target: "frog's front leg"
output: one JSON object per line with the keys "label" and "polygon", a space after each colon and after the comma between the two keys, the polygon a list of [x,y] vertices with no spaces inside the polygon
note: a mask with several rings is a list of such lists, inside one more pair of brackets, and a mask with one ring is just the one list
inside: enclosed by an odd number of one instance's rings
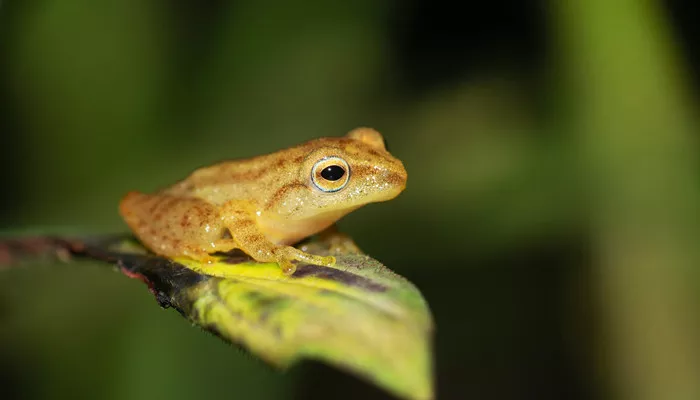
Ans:
{"label": "frog's front leg", "polygon": [[243,200],[232,200],[220,207],[220,214],[233,239],[239,248],[255,260],[259,262],[277,262],[285,274],[290,275],[295,272],[296,267],[292,262],[293,260],[323,266],[333,266],[336,258],[329,256],[320,256],[309,254],[290,246],[276,244],[270,241],[259,228],[256,217],[256,211],[254,206],[251,202]]}

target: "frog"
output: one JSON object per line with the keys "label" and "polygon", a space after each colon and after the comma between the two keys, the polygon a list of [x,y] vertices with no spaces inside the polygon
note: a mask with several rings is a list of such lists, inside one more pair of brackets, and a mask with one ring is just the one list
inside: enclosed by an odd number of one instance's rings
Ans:
{"label": "frog", "polygon": [[180,257],[205,264],[216,263],[216,254],[240,250],[258,263],[277,263],[285,275],[294,275],[297,262],[329,267],[335,266],[336,258],[331,255],[314,255],[293,246],[313,235],[333,235],[337,230],[336,223],[351,212],[367,204],[388,201],[398,196],[406,187],[407,172],[402,162],[388,151],[384,137],[375,129],[363,126],[352,129],[343,136],[315,138],[291,147],[258,156],[222,161],[196,169],[185,178],[152,193],[130,191],[119,201],[119,213],[134,235],[145,247],[157,255],[173,259]]}

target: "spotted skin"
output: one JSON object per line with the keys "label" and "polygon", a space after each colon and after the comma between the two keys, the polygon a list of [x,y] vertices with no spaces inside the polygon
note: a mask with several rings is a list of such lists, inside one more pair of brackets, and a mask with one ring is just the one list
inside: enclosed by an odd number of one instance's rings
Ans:
{"label": "spotted skin", "polygon": [[[120,202],[120,213],[127,224],[144,245],[157,254],[169,257],[186,257],[203,262],[213,262],[212,253],[240,249],[258,262],[277,262],[286,274],[293,274],[296,261],[331,267],[336,262],[333,257],[312,255],[290,246],[309,236],[324,231],[345,215],[363,205],[392,199],[405,189],[407,175],[403,164],[385,149],[383,137],[372,128],[357,128],[343,137],[315,139],[290,148],[265,155],[246,159],[226,161],[196,170],[185,179],[153,194],[130,191]],[[325,168],[330,157],[338,157],[346,163],[348,168],[342,176],[342,183],[319,180],[319,168]]]}

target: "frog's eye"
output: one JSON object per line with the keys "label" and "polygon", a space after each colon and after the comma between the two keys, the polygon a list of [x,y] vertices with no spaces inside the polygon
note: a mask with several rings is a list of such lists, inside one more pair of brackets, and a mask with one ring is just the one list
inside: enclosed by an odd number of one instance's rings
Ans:
{"label": "frog's eye", "polygon": [[312,169],[311,176],[313,182],[316,187],[322,191],[327,192],[335,192],[344,188],[349,181],[350,169],[346,161],[338,157],[328,157],[322,159],[315,163]]}

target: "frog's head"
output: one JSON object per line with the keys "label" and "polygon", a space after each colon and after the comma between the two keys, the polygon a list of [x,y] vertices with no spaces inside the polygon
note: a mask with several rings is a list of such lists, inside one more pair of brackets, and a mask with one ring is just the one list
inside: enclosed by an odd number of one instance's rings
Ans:
{"label": "frog's head", "polygon": [[306,152],[298,172],[298,190],[289,191],[288,206],[282,213],[294,218],[302,219],[326,216],[330,219],[338,215],[343,215],[357,208],[369,203],[386,201],[395,198],[406,188],[407,173],[402,162],[389,153],[382,135],[374,129],[362,127],[352,130],[346,136],[334,138],[324,138],[308,143],[304,146]]}

